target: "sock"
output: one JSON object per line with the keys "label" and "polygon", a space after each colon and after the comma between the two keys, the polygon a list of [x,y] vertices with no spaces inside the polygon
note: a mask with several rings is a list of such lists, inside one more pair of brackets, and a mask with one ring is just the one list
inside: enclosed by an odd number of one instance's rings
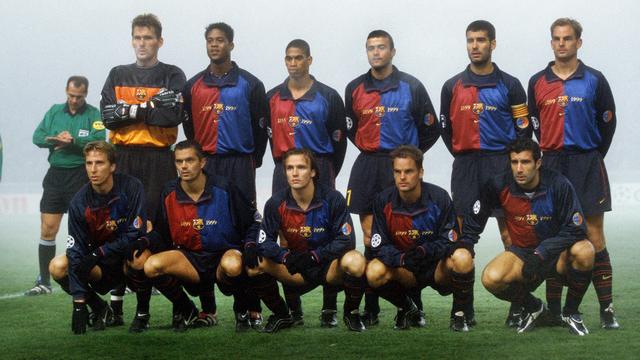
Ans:
{"label": "sock", "polygon": [[255,292],[269,309],[271,310],[274,315],[281,317],[285,317],[289,315],[289,311],[284,300],[280,295],[278,285],[276,281],[272,276],[266,274],[263,274],[250,278],[250,283]]}
{"label": "sock", "polygon": [[149,312],[152,287],[151,281],[146,276],[143,269],[137,270],[127,266],[125,274],[127,283],[131,290],[135,291],[137,300],[136,310],[138,314],[148,314]]}
{"label": "sock", "polygon": [[567,275],[568,285],[568,290],[563,311],[564,315],[570,315],[578,312],[578,308],[589,286],[592,274],[592,270],[584,271],[580,271],[570,266],[569,267]]}
{"label": "sock", "polygon": [[525,311],[530,313],[531,312],[538,310],[540,308],[541,300],[533,296],[531,293],[527,292],[524,296],[522,301]]}
{"label": "sock", "polygon": [[383,298],[391,303],[400,309],[404,309],[410,307],[412,300],[407,296],[407,292],[405,288],[401,286],[398,282],[390,281],[390,282],[382,286],[375,289],[379,296]]}
{"label": "sock", "polygon": [[378,315],[380,312],[379,300],[379,296],[373,288],[367,286],[365,290],[365,306],[364,308],[367,313]]}
{"label": "sock", "polygon": [[94,291],[90,290],[89,290],[86,295],[85,300],[86,304],[91,308],[93,312],[98,313],[103,309],[106,304],[106,302],[99,297]]}
{"label": "sock", "polygon": [[595,254],[595,261],[592,276],[592,280],[600,305],[600,310],[602,311],[610,305],[612,301],[612,267],[607,249],[606,248]]}
{"label": "sock", "polygon": [[423,309],[423,304],[421,296],[421,289],[420,289],[416,287],[415,288],[411,288],[407,290],[408,295],[412,300],[419,310],[422,311]]}
{"label": "sock", "polygon": [[174,313],[179,312],[188,308],[191,306],[191,301],[185,292],[180,284],[175,277],[168,275],[162,275],[153,279],[153,284],[167,299],[173,303],[174,307]]}
{"label": "sock", "polygon": [[49,264],[55,256],[56,250],[56,245],[55,240],[50,241],[41,239],[39,243],[38,249],[39,267],[40,272],[39,279],[39,283],[50,287],[50,279]]}
{"label": "sock", "polygon": [[344,314],[350,313],[355,310],[357,311],[359,307],[365,290],[366,284],[366,280],[364,276],[359,277],[355,277],[345,273],[343,283],[345,295],[344,310]]}
{"label": "sock", "polygon": [[57,280],[54,280],[59,284],[63,291],[64,291],[69,294],[70,294],[69,282],[69,278],[70,277],[66,276],[61,279]]}
{"label": "sock", "polygon": [[297,289],[294,287],[286,285],[283,285],[284,294],[288,308],[293,312],[297,312],[302,313],[301,297]]}
{"label": "sock", "polygon": [[546,298],[549,309],[551,313],[555,315],[559,315],[561,310],[561,302],[563,290],[563,285],[559,278],[555,277],[557,276],[551,277],[546,279]]}
{"label": "sock", "polygon": [[523,284],[519,282],[515,282],[508,284],[507,288],[501,291],[494,294],[497,298],[503,300],[508,301],[512,303],[511,307],[518,309],[523,305],[523,300],[526,293]]}
{"label": "sock", "polygon": [[110,297],[110,304],[112,308],[115,315],[123,315],[123,302],[126,285],[122,284],[110,292],[111,296]]}
{"label": "sock", "polygon": [[247,307],[250,312],[254,312],[261,313],[262,309],[260,299],[255,292],[251,287],[247,287],[246,289],[245,287],[245,292]]}
{"label": "sock", "polygon": [[475,273],[475,269],[467,273],[459,273],[452,271],[451,274],[451,282],[453,290],[453,298],[452,315],[459,311],[463,311],[467,316],[471,316],[473,312],[474,289]]}
{"label": "sock", "polygon": [[522,305],[523,304],[519,303],[512,302],[510,305],[509,312],[509,314],[520,314],[522,309]]}
{"label": "sock", "polygon": [[323,301],[322,310],[337,310],[337,295],[340,290],[340,287],[326,284],[323,287]]}
{"label": "sock", "polygon": [[199,297],[202,309],[203,312],[208,313],[215,314],[217,311],[217,307],[215,297],[215,293],[213,289],[207,291],[201,291]]}

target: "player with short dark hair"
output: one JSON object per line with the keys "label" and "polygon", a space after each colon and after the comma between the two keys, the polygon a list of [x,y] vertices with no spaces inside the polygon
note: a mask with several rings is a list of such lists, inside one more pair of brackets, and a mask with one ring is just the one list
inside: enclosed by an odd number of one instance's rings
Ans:
{"label": "player with short dark hair", "polygon": [[381,296],[389,301],[398,308],[395,329],[408,329],[412,324],[412,319],[419,316],[419,310],[411,299],[406,295],[409,288],[421,289],[430,285],[442,295],[453,294],[453,303],[450,319],[450,328],[455,331],[469,332],[469,324],[474,322],[472,309],[474,277],[473,244],[457,241],[459,231],[452,202],[448,194],[444,189],[422,181],[424,171],[422,165],[423,155],[421,150],[413,146],[402,145],[390,153],[395,185],[384,190],[376,199],[373,209],[374,218],[372,230],[371,247],[373,259],[367,266],[366,274],[369,284]]}
{"label": "player with short dark hair", "polygon": [[[311,150],[319,166],[318,174],[320,183],[335,190],[335,179],[342,166],[347,147],[346,124],[344,105],[340,96],[335,90],[320,82],[310,75],[309,70],[313,60],[308,43],[301,39],[293,39],[287,46],[285,52],[285,64],[289,74],[283,83],[270,90],[267,94],[269,107],[268,120],[271,150],[275,164],[272,185],[272,195],[288,187],[282,159],[283,155],[287,150],[295,148],[299,149],[304,148]],[[336,312],[337,308],[337,289],[325,286],[323,290],[323,303],[321,315],[322,324],[326,327],[337,326]],[[299,295],[292,292],[289,286],[285,286],[285,296],[298,325],[303,322],[303,313]]]}
{"label": "player with short dark hair", "polygon": [[[472,207],[473,202],[478,199],[483,184],[497,174],[508,171],[508,156],[506,152],[507,145],[518,137],[531,137],[532,129],[529,122],[525,91],[519,80],[501,70],[492,60],[492,53],[496,47],[496,30],[490,22],[483,20],[477,20],[470,23],[465,31],[467,52],[470,63],[464,71],[454,76],[443,85],[441,96],[441,114],[442,138],[454,159],[451,176],[451,192],[459,222]],[[510,244],[504,218],[500,210],[491,215],[496,217],[504,245],[506,249]],[[506,323],[515,326],[514,318],[519,317],[520,309],[512,308]]]}
{"label": "player with short dark hair", "polygon": [[50,166],[43,181],[43,195],[40,203],[41,221],[40,242],[38,248],[39,267],[40,271],[34,287],[25,292],[25,295],[38,295],[51,293],[49,262],[54,258],[56,250],[55,238],[59,229],[63,214],[67,212],[71,199],[80,188],[88,181],[85,169],[82,149],[87,142],[104,139],[106,135],[98,109],[86,103],[86,98],[88,91],[88,80],[82,76],[71,76],[67,81],[66,91],[67,101],[63,104],[57,104],[51,107],[33,133],[33,143],[38,147],[48,149],[48,159]]}
{"label": "player with short dark hair", "polygon": [[[364,273],[366,264],[365,257],[355,250],[355,239],[353,228],[344,197],[338,192],[317,181],[318,169],[312,151],[305,149],[292,149],[283,154],[283,164],[289,186],[273,195],[265,204],[264,217],[257,242],[254,249],[246,253],[246,264],[251,270],[250,275],[262,272],[271,275],[284,284],[298,288],[299,293],[305,293],[320,285],[330,284],[334,286],[343,285],[345,290],[344,320],[349,330],[362,332],[365,328],[360,317],[358,309],[365,287]],[[273,332],[293,324],[293,318],[287,313],[270,316],[265,328],[266,332]],[[278,234],[287,242],[287,248],[280,246],[277,242]],[[263,292],[259,294],[264,299],[278,294]]]}
{"label": "player with short dark hair", "polygon": [[[534,75],[529,82],[529,107],[538,140],[544,154],[543,161],[546,167],[557,170],[569,179],[575,189],[586,218],[587,237],[595,247],[596,254],[592,281],[600,304],[601,327],[607,329],[618,329],[619,324],[614,314],[612,295],[612,269],[604,232],[604,213],[611,210],[611,196],[609,182],[604,160],[612,141],[617,122],[615,103],[610,86],[602,73],[584,64],[578,57],[578,51],[582,45],[582,27],[578,21],[568,18],[559,18],[551,26],[551,45],[555,59],[543,70]],[[548,279],[547,284],[547,300],[553,314],[559,318],[562,287],[558,279]]]}
{"label": "player with short dark hair", "polygon": [[508,147],[511,171],[496,176],[485,184],[481,196],[472,206],[471,211],[466,212],[462,225],[463,239],[467,242],[477,242],[492,211],[497,208],[502,208],[512,245],[488,263],[482,274],[483,286],[498,298],[524,308],[524,314],[516,329],[519,334],[532,330],[546,309],[545,304],[531,293],[549,276],[562,278],[570,286],[561,318],[573,334],[586,335],[588,331],[583,322],[578,308],[589,285],[593,266],[594,250],[590,242],[586,240],[586,230],[583,220],[583,214],[575,192],[567,179],[557,172],[541,167],[540,148],[534,140],[521,138],[516,140]]}
{"label": "player with short dark hair", "polygon": [[[425,152],[437,141],[439,134],[436,114],[426,89],[420,81],[412,76],[398,70],[392,63],[396,51],[391,35],[383,30],[375,30],[368,34],[365,48],[371,69],[348,84],[345,91],[345,108],[347,115],[347,131],[349,139],[360,151],[351,171],[346,197],[350,212],[360,215],[360,221],[363,232],[363,241],[365,248],[365,255],[369,260],[373,201],[382,190],[393,184],[391,164],[388,160],[388,152],[400,145],[413,145]],[[374,293],[368,292],[365,301],[365,324],[368,326],[377,324],[379,311],[378,300]],[[415,294],[414,298],[421,308],[420,294]]]}
{"label": "player with short dark hair", "polygon": [[[144,191],[141,182],[135,178],[124,174],[115,174],[116,166],[113,146],[103,141],[89,142],[84,148],[85,167],[89,180],[89,184],[84,185],[72,199],[69,211],[69,231],[66,254],[55,257],[48,266],[53,277],[65,291],[73,296],[72,330],[76,334],[85,333],[88,323],[95,330],[104,330],[105,326],[112,325],[113,309],[95,293],[104,294],[125,280],[136,268],[140,271],[142,263],[134,261],[125,262],[127,258],[131,258],[131,244],[146,233],[146,220],[144,204]],[[92,315],[88,314],[87,305],[92,309]],[[137,309],[148,314],[148,309]]]}
{"label": "player with short dark hair", "polygon": [[[175,167],[179,174],[179,178],[168,183],[162,195],[162,216],[149,236],[138,241],[136,249],[151,249],[154,253],[144,264],[145,273],[154,280],[154,286],[174,304],[173,327],[180,332],[191,326],[211,326],[216,324],[216,305],[212,295],[214,282],[225,295],[234,295],[236,316],[238,323],[249,319],[243,302],[247,280],[243,269],[242,254],[244,244],[256,238],[259,225],[260,216],[255,207],[237,187],[226,179],[204,171],[207,160],[198,144],[187,139],[175,145]],[[199,315],[194,305],[183,290],[183,286],[192,294],[201,297],[203,311]],[[242,325],[236,330],[245,330]],[[200,296],[205,292],[208,296]]]}

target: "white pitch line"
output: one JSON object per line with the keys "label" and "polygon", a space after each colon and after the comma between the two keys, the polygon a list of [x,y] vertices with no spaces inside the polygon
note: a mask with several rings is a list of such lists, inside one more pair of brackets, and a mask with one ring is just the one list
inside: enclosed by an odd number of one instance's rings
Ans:
{"label": "white pitch line", "polygon": [[24,293],[15,293],[13,294],[8,294],[0,295],[0,300],[15,299],[13,298],[23,297],[24,295]]}

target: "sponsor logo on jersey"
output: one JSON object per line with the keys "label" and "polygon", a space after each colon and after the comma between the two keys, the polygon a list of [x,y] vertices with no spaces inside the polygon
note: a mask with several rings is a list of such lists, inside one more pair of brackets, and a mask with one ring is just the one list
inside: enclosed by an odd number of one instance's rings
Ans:
{"label": "sponsor logo on jersey", "polygon": [[516,121],[517,126],[521,129],[523,129],[527,128],[529,124],[529,120],[525,117],[521,117],[523,118],[518,118]]}
{"label": "sponsor logo on jersey", "polygon": [[583,221],[582,215],[578,212],[577,212],[573,214],[572,219],[573,223],[578,226],[582,225]]}
{"label": "sponsor logo on jersey", "polygon": [[525,217],[525,221],[530,225],[535,226],[538,222],[538,216],[535,214],[527,214]]}
{"label": "sponsor logo on jersey", "polygon": [[310,226],[301,226],[299,230],[299,233],[301,237],[307,238],[311,237],[312,231]]}
{"label": "sponsor logo on jersey", "polygon": [[80,129],[78,132],[78,137],[87,137],[89,135],[89,131],[84,129]]}
{"label": "sponsor logo on jersey", "polygon": [[346,224],[345,222],[341,228],[341,232],[346,236],[349,236],[352,232],[352,228],[350,224],[346,222]]}
{"label": "sponsor logo on jersey", "polygon": [[192,225],[195,230],[199,231],[203,229],[204,227],[204,223],[203,219],[199,218],[197,218],[192,220]]}
{"label": "sponsor logo on jersey", "polygon": [[380,235],[376,233],[375,235],[374,233],[371,239],[371,245],[373,248],[377,248],[381,243],[381,237]]}
{"label": "sponsor logo on jersey", "polygon": [[604,112],[602,116],[603,121],[606,123],[610,122],[613,118],[613,112],[610,110],[608,110]]}
{"label": "sponsor logo on jersey", "polygon": [[480,200],[476,200],[474,204],[472,209],[474,214],[476,214],[476,215],[480,212],[481,208],[481,204]]}
{"label": "sponsor logo on jersey", "polygon": [[93,129],[98,130],[103,130],[106,128],[101,120],[95,120],[92,125]]}
{"label": "sponsor logo on jersey", "polygon": [[258,243],[263,243],[266,239],[266,234],[264,230],[260,230],[259,232]]}
{"label": "sponsor logo on jersey", "polygon": [[435,121],[435,117],[430,113],[427,113],[424,118],[424,121],[425,125],[429,126],[433,125]]}
{"label": "sponsor logo on jersey", "polygon": [[110,231],[115,231],[117,228],[117,223],[115,220],[109,219],[105,221],[105,228]]}
{"label": "sponsor logo on jersey", "polygon": [[482,103],[473,103],[472,106],[472,112],[478,115],[482,113],[484,110],[484,104]]}
{"label": "sponsor logo on jersey", "polygon": [[68,249],[72,248],[75,244],[75,240],[72,235],[68,235],[66,241],[66,248]]}
{"label": "sponsor logo on jersey", "polygon": [[135,97],[138,101],[142,102],[146,100],[147,96],[147,89],[143,88],[136,88],[135,91]]}

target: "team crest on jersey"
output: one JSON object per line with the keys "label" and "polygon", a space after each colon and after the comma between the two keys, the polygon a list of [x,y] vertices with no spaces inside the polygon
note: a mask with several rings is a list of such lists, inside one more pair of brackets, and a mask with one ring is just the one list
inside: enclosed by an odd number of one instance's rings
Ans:
{"label": "team crest on jersey", "polygon": [[264,242],[266,239],[266,234],[264,230],[260,230],[258,239],[258,243],[264,243]]}
{"label": "team crest on jersey", "polygon": [[311,237],[312,232],[310,226],[301,226],[299,230],[299,233],[301,237],[307,238]]}
{"label": "team crest on jersey", "polygon": [[294,128],[299,125],[300,121],[300,120],[298,116],[290,116],[288,119],[288,123],[291,128]]}
{"label": "team crest on jersey", "polygon": [[527,214],[525,217],[525,221],[530,225],[535,226],[538,222],[538,216],[535,214]]}
{"label": "team crest on jersey", "polygon": [[572,219],[573,223],[578,226],[582,225],[583,221],[582,215],[578,212],[577,212],[573,214]]}
{"label": "team crest on jersey", "polygon": [[559,106],[564,107],[568,105],[569,99],[568,95],[561,95],[557,97],[557,102]]}
{"label": "team crest on jersey", "polygon": [[143,222],[140,216],[136,216],[136,217],[133,222],[133,226],[137,229],[140,229],[141,227]]}
{"label": "team crest on jersey", "polygon": [[350,130],[353,126],[353,121],[350,117],[346,117],[346,126],[347,130]]}
{"label": "team crest on jersey", "polygon": [[539,121],[537,117],[533,117],[532,115],[531,120],[531,122],[534,130],[537,130],[539,127]]}
{"label": "team crest on jersey", "polygon": [[473,113],[478,115],[482,113],[484,110],[484,104],[482,103],[473,103],[472,107],[472,111]]}
{"label": "team crest on jersey", "polygon": [[380,118],[384,116],[385,114],[385,107],[383,106],[376,106],[374,109],[374,114],[378,117]]}
{"label": "team crest on jersey", "polygon": [[429,126],[433,125],[435,121],[435,117],[430,113],[429,113],[425,115],[424,120],[425,125]]}
{"label": "team crest on jersey", "polygon": [[103,130],[106,128],[101,120],[95,120],[92,125],[93,129],[98,130]]}
{"label": "team crest on jersey", "polygon": [[481,208],[481,204],[480,200],[476,200],[474,204],[472,209],[474,214],[476,214],[476,215],[480,212]]}
{"label": "team crest on jersey", "polygon": [[410,239],[415,240],[419,238],[419,231],[415,229],[411,229],[407,231],[407,235],[408,235]]}
{"label": "team crest on jersey", "polygon": [[377,248],[381,243],[381,236],[377,233],[373,235],[371,239],[371,245],[373,248]]}
{"label": "team crest on jersey", "polygon": [[109,219],[105,221],[105,228],[110,231],[115,231],[117,228],[117,223],[115,220]]}
{"label": "team crest on jersey", "polygon": [[199,231],[203,229],[204,227],[204,223],[203,219],[199,218],[197,218],[192,220],[192,225],[195,230]]}
{"label": "team crest on jersey", "polygon": [[613,112],[610,110],[608,110],[604,112],[602,116],[602,120],[606,123],[610,122],[613,118]]}
{"label": "team crest on jersey", "polygon": [[138,101],[142,102],[146,100],[147,96],[147,89],[143,88],[136,88],[135,91],[135,97]]}
{"label": "team crest on jersey", "polygon": [[66,248],[68,249],[73,248],[73,247],[75,244],[75,240],[72,235],[68,235],[66,241]]}
{"label": "team crest on jersey", "polygon": [[220,103],[214,103],[213,108],[212,106],[213,111],[217,114],[221,114],[224,110],[224,104]]}
{"label": "team crest on jersey", "polygon": [[346,224],[345,222],[341,228],[341,232],[346,236],[349,236],[352,232],[352,228],[350,224],[347,221]]}
{"label": "team crest on jersey", "polygon": [[523,118],[518,118],[516,121],[516,126],[517,124],[518,128],[523,129],[527,128],[529,124],[529,120],[525,117],[521,117]]}
{"label": "team crest on jersey", "polygon": [[457,233],[452,229],[451,229],[448,234],[448,237],[449,241],[453,242],[457,241]]}
{"label": "team crest on jersey", "polygon": [[339,142],[341,140],[342,136],[341,130],[337,129],[339,130],[335,130],[332,134],[332,138],[335,142]]}

